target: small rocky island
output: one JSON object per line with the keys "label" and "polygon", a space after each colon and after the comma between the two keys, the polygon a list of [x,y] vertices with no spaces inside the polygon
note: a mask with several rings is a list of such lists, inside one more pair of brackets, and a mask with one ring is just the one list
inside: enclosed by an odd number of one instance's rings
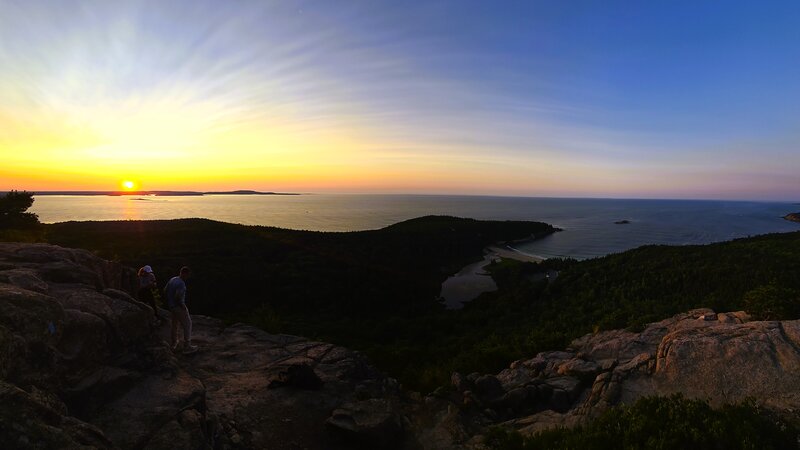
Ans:
{"label": "small rocky island", "polygon": [[615,221],[614,224],[620,225],[625,224],[629,224],[631,223],[630,220],[625,219],[623,220]]}
{"label": "small rocky island", "polygon": [[800,212],[796,213],[792,213],[788,214],[783,217],[786,220],[800,223]]}

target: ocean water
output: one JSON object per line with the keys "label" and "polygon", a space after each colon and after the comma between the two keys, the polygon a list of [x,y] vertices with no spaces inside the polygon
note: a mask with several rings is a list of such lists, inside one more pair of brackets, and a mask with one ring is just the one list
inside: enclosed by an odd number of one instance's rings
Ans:
{"label": "ocean water", "polygon": [[[565,230],[539,240],[518,245],[518,249],[529,254],[545,257],[593,258],[649,244],[701,244],[766,233],[800,230],[800,224],[781,219],[786,213],[800,211],[800,205],[789,203],[716,201],[585,199],[466,196],[380,195],[334,195],[313,194],[293,196],[210,196],[186,197],[36,196],[32,210],[46,223],[76,220],[136,220],[199,217],[234,223],[320,231],[354,231],[380,228],[407,219],[432,214],[499,220],[533,220],[546,222]],[[614,224],[627,219],[629,224]]]}

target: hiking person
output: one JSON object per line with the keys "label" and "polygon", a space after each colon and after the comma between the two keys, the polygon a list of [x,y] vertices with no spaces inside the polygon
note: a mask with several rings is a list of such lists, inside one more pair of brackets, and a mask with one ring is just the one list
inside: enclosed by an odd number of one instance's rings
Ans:
{"label": "hiking person", "polygon": [[160,322],[160,319],[158,315],[158,308],[156,300],[156,278],[150,265],[146,265],[138,270],[138,278],[139,288],[137,292],[137,296],[140,301],[151,306],[155,316],[156,321]]}
{"label": "hiking person", "polygon": [[191,270],[185,266],[180,269],[179,275],[169,280],[164,290],[166,301],[171,314],[171,344],[174,351],[180,348],[178,344],[178,327],[182,325],[183,331],[183,353],[190,353],[197,350],[197,346],[192,345],[191,340],[192,324],[188,309],[185,302],[186,292],[186,286],[185,282],[191,275]]}

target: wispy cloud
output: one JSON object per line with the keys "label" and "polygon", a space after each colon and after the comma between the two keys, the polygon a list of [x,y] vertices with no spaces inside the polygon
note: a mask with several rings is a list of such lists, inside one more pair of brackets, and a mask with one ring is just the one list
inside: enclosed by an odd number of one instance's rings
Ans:
{"label": "wispy cloud", "polygon": [[[754,112],[726,112],[723,91],[712,84],[680,82],[647,67],[668,68],[693,59],[674,52],[680,45],[645,28],[668,29],[671,18],[652,26],[662,12],[635,7],[642,24],[617,23],[609,11],[567,11],[563,7],[516,3],[493,9],[480,2],[438,2],[408,3],[289,1],[186,2],[20,1],[0,0],[0,149],[9,166],[21,171],[37,160],[52,162],[51,171],[88,169],[118,176],[122,165],[144,178],[170,185],[166,172],[149,166],[141,160],[182,161],[195,180],[221,173],[269,188],[289,181],[301,187],[305,176],[329,180],[329,186],[305,180],[316,188],[346,190],[367,187],[388,190],[421,186],[457,192],[607,194],[650,192],[669,197],[670,188],[658,180],[680,179],[684,186],[712,196],[715,188],[724,196],[745,195],[752,187],[736,191],[736,175],[749,168],[774,197],[797,192],[786,161],[797,162],[791,153],[799,142],[792,123],[769,112],[782,105],[783,117],[798,112],[788,103],[798,92],[751,105],[773,120],[769,126],[751,122]],[[709,79],[718,69],[699,67],[698,80]],[[798,52],[800,42],[783,42],[788,52]],[[304,163],[313,169],[290,172]],[[646,53],[649,46],[667,56]],[[713,42],[703,54],[713,54]],[[724,89],[747,87],[733,83]]]}

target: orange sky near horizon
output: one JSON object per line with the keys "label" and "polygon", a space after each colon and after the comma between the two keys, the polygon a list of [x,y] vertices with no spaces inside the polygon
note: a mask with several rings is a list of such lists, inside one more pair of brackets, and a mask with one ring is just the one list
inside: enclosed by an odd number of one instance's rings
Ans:
{"label": "orange sky near horizon", "polygon": [[[79,114],[43,118],[32,115],[28,121],[10,120],[11,114],[0,115],[0,153],[4,155],[0,175],[0,189],[50,190],[116,190],[123,180],[132,180],[140,190],[224,190],[245,189],[304,192],[471,193],[570,193],[604,184],[613,189],[613,184],[603,180],[608,172],[598,172],[593,164],[540,160],[533,165],[530,157],[512,157],[485,152],[478,148],[450,149],[441,144],[435,153],[427,153],[418,142],[402,142],[389,145],[371,132],[340,124],[310,130],[286,117],[260,121],[237,117],[213,123],[207,118],[214,117],[214,107],[192,108],[154,100],[133,110],[122,105],[105,105],[92,111],[81,110]],[[565,167],[572,175],[568,177],[559,174]]]}

